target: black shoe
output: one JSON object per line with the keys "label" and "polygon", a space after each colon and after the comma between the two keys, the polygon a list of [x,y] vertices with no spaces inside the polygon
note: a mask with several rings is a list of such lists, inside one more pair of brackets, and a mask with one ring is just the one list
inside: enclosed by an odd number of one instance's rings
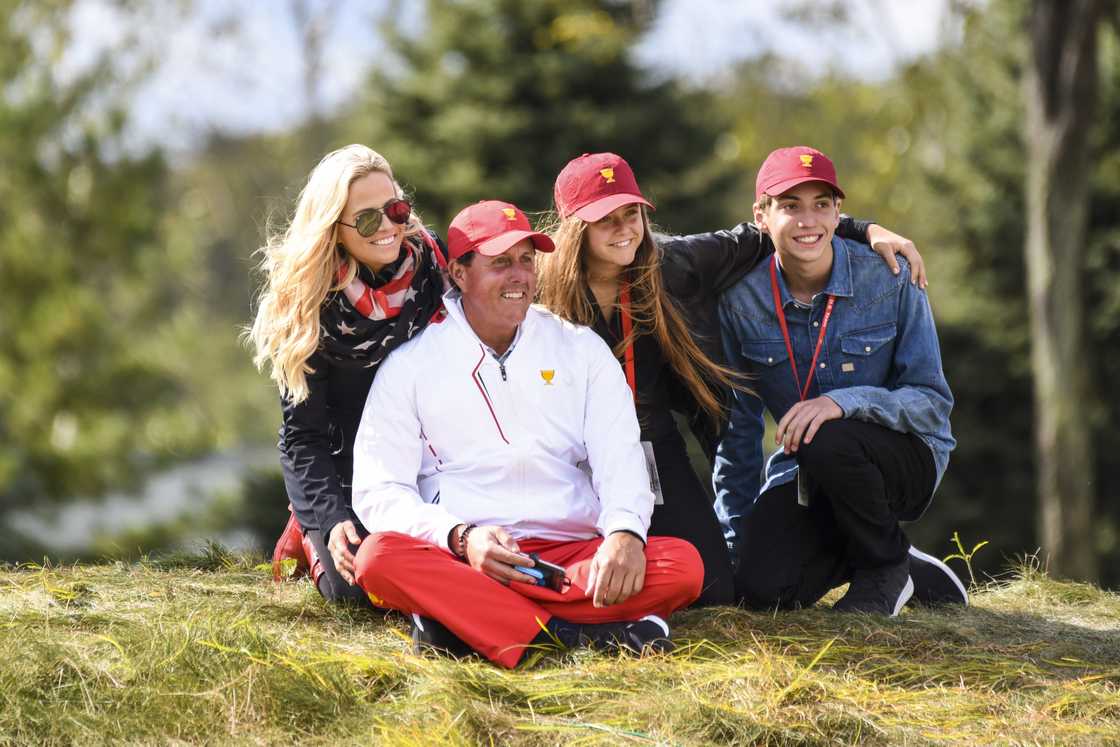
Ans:
{"label": "black shoe", "polygon": [[637,621],[582,626],[584,632],[580,638],[588,637],[585,645],[610,652],[624,651],[640,656],[653,653],[668,653],[674,649],[667,623],[656,615],[648,615]]}
{"label": "black shoe", "polygon": [[414,654],[421,655],[427,651],[462,658],[476,653],[469,646],[456,636],[440,622],[432,618],[422,616],[412,613],[411,632]]}
{"label": "black shoe", "polygon": [[924,605],[959,604],[968,606],[969,600],[966,588],[956,574],[942,561],[911,546],[909,552],[909,572],[914,584],[914,592],[911,602]]}
{"label": "black shoe", "polygon": [[669,628],[665,620],[655,615],[647,615],[639,620],[627,625],[624,630],[624,639],[620,642],[622,647],[639,656],[650,654],[664,654],[675,650],[675,645],[671,640]]}
{"label": "black shoe", "polygon": [[837,611],[879,614],[895,617],[914,592],[914,584],[909,574],[909,560],[904,560],[900,563],[873,569],[855,569],[848,591],[833,607]]}
{"label": "black shoe", "polygon": [[585,647],[613,653],[624,651],[641,656],[652,653],[668,653],[674,649],[667,623],[656,615],[647,615],[639,620],[604,623],[577,624],[555,618],[549,621],[547,628],[551,637],[567,648]]}

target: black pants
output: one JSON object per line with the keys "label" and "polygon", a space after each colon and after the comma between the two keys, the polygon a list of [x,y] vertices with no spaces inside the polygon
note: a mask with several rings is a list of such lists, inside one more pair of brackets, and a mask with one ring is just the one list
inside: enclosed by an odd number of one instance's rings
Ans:
{"label": "black pants", "polygon": [[648,534],[652,536],[671,536],[687,540],[697,549],[703,562],[705,571],[701,595],[691,606],[707,606],[721,604],[732,604],[734,600],[734,584],[726,543],[711,501],[701,485],[689,459],[682,439],[676,433],[674,438],[661,439],[653,444],[664,501],[663,505],[655,505]]}
{"label": "black pants", "polygon": [[740,564],[736,577],[736,597],[748,607],[771,609],[810,606],[831,589],[849,580],[853,570],[880,567],[905,560],[910,543],[898,522],[917,519],[930,501],[936,478],[932,452],[920,438],[861,421],[837,420],[824,423],[810,444],[803,444],[797,453],[801,481],[808,484],[809,506],[799,505],[796,480],[764,491],[743,519]]}
{"label": "black pants", "polygon": [[[323,572],[318,581],[317,587],[319,592],[329,603],[351,604],[372,609],[373,607],[365,591],[358,586],[347,583],[338,572],[321,531],[316,529],[305,531],[305,536],[311,541],[320,560]],[[358,545],[350,545],[351,552],[357,553]]]}

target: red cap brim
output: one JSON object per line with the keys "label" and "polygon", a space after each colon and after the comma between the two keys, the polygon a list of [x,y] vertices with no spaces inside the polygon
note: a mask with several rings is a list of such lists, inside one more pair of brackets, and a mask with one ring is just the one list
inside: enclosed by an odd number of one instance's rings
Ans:
{"label": "red cap brim", "polygon": [[555,246],[551,239],[544,233],[524,230],[514,230],[499,235],[479,244],[474,250],[485,256],[495,256],[500,255],[519,242],[526,239],[531,239],[537,251],[546,252],[554,252]]}
{"label": "red cap brim", "polygon": [[652,210],[655,209],[651,203],[640,195],[620,193],[602,197],[572,212],[574,216],[586,222],[596,222],[621,206],[638,203],[646,206]]}
{"label": "red cap brim", "polygon": [[763,192],[771,197],[778,197],[798,185],[807,182],[817,181],[828,185],[838,193],[840,198],[845,198],[843,190],[836,184],[820,177],[815,175],[805,175],[783,181],[767,187]]}

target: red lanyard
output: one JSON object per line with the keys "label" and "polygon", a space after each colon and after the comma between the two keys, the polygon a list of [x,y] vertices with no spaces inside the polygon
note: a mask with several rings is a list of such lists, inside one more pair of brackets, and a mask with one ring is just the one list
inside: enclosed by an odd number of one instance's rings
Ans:
{"label": "red lanyard", "polygon": [[822,318],[820,331],[813,355],[806,381],[803,390],[801,386],[787,325],[786,319],[782,305],[777,276],[777,257],[773,254],[770,269],[771,282],[776,315],[782,332],[796,386],[800,396],[800,401],[804,401],[807,397],[816,369],[820,352],[826,335],[827,328],[833,309],[835,301],[835,296],[829,294],[824,314]]}
{"label": "red lanyard", "polygon": [[[630,313],[630,292],[628,280],[624,279],[620,281],[619,293],[621,322],[623,339],[630,338],[632,330],[632,321]],[[626,378],[635,400],[637,403],[636,379],[633,346],[632,338],[627,345],[624,352],[624,366]]]}

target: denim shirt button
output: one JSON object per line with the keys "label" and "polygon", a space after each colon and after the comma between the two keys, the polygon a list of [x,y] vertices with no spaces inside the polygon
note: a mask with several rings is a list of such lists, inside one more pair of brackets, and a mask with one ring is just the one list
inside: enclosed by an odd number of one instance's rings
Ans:
{"label": "denim shirt button", "polygon": [[819,321],[814,321],[813,323],[813,327],[819,327]]}
{"label": "denim shirt button", "polygon": [[871,347],[869,346],[865,346],[865,352],[871,353]]}
{"label": "denim shirt button", "polygon": [[826,368],[826,364],[822,362],[822,363],[819,364],[819,367],[822,369]]}
{"label": "denim shirt button", "polygon": [[768,357],[767,361],[769,362],[767,363],[773,363],[773,359],[772,357]]}

